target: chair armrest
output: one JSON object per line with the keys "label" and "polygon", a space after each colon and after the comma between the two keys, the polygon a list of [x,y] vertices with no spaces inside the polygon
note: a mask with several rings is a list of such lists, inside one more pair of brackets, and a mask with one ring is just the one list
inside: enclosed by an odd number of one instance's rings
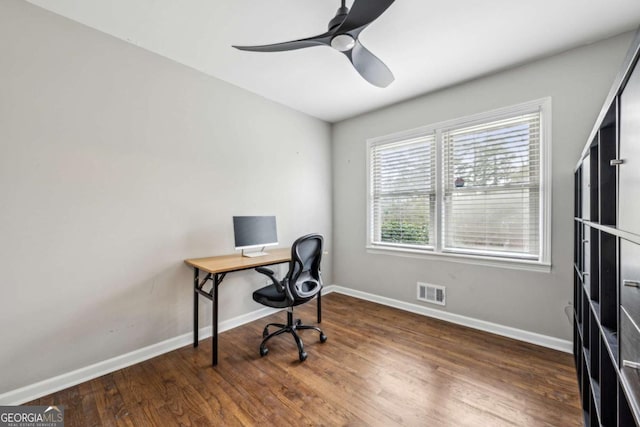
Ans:
{"label": "chair armrest", "polygon": [[284,292],[284,288],[282,284],[279,282],[275,276],[274,271],[268,268],[264,267],[258,267],[254,270],[269,277],[278,290],[280,292]]}
{"label": "chair armrest", "polygon": [[258,267],[254,270],[260,273],[264,274],[268,276],[274,276],[274,271],[268,268],[264,267]]}

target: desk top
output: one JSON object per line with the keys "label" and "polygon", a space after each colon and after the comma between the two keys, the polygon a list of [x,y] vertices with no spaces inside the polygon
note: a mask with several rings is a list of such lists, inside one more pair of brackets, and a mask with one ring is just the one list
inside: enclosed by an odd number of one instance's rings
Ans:
{"label": "desk top", "polygon": [[244,257],[239,253],[230,255],[226,255],[202,258],[189,259],[185,260],[186,264],[209,273],[222,273],[243,270],[263,266],[287,262],[291,259],[291,248],[267,249],[268,255],[256,257]]}

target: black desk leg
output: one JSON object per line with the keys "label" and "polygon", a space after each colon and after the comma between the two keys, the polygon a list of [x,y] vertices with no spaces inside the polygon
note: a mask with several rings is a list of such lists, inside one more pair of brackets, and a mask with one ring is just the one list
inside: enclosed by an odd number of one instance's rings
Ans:
{"label": "black desk leg", "polygon": [[218,287],[221,282],[224,275],[215,274],[213,280],[213,287],[212,291],[213,295],[212,308],[212,366],[216,366],[218,363]]}
{"label": "black desk leg", "polygon": [[193,346],[197,348],[199,343],[198,336],[198,319],[199,313],[198,315],[199,297],[198,289],[199,281],[199,269],[194,267],[194,319],[193,317],[194,325],[194,341]]}
{"label": "black desk leg", "polygon": [[321,295],[322,291],[321,290],[318,294],[317,299],[317,322],[320,323],[321,323],[322,318],[321,313],[322,315],[321,304]]}

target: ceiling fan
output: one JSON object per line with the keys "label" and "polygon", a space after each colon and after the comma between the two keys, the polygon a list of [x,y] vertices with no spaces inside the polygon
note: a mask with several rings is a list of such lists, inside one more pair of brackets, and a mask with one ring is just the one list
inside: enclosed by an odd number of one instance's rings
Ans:
{"label": "ceiling fan", "polygon": [[327,32],[316,36],[298,40],[266,45],[254,46],[232,46],[240,50],[260,52],[279,52],[324,45],[329,46],[343,53],[362,77],[370,83],[379,87],[386,87],[394,81],[394,76],[388,67],[378,58],[361,44],[358,38],[361,32],[388,9],[395,0],[354,0],[350,10],[345,4],[345,0],[341,0],[341,5],[334,18],[330,20]]}

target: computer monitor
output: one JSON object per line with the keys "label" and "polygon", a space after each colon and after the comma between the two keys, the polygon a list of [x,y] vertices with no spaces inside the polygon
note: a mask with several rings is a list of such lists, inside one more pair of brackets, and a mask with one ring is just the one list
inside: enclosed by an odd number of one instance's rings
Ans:
{"label": "computer monitor", "polygon": [[[276,224],[276,220],[275,216],[233,216],[235,247],[236,250],[242,250],[242,255],[251,257],[267,255],[263,250],[267,246],[278,245]],[[262,248],[256,251],[245,252],[246,249],[255,249]]]}

